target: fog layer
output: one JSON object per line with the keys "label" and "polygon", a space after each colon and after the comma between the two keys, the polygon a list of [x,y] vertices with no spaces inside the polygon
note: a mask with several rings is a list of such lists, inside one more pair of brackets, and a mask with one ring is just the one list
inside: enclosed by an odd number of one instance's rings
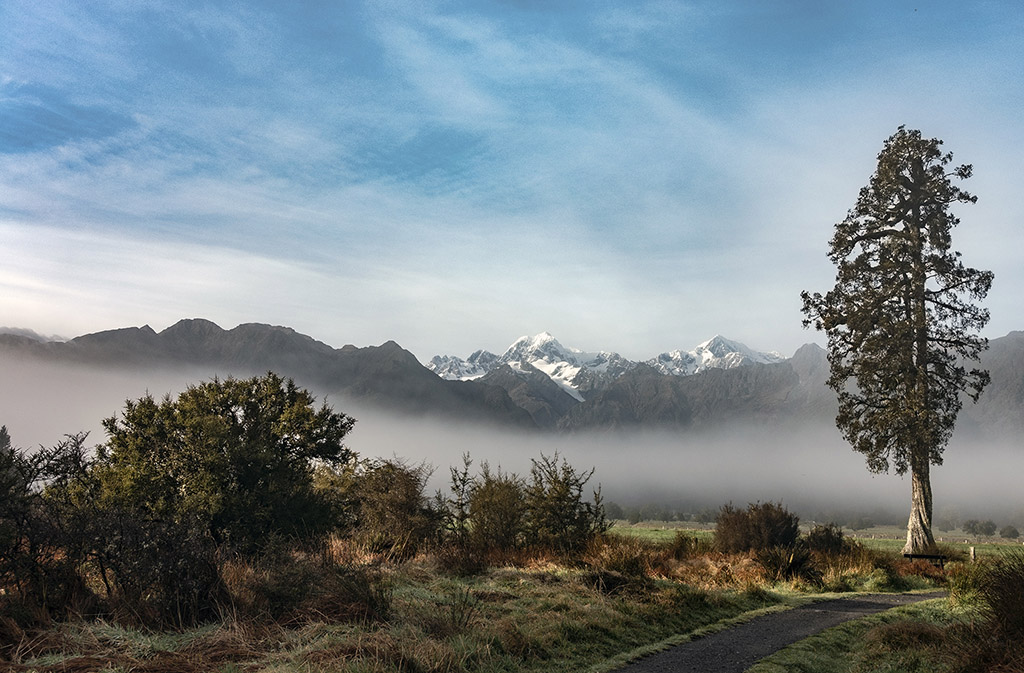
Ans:
{"label": "fog layer", "polygon": [[[605,498],[624,505],[665,504],[686,508],[713,507],[729,502],[780,501],[802,514],[886,510],[903,517],[909,511],[910,479],[868,473],[862,456],[850,450],[833,427],[806,427],[784,431],[765,427],[736,427],[713,433],[639,432],[565,435],[517,432],[434,419],[405,417],[338,399],[326,398],[329,405],[358,419],[346,443],[362,457],[400,457],[413,462],[426,462],[436,467],[431,488],[447,488],[449,466],[457,466],[468,451],[477,469],[482,461],[521,474],[528,474],[532,458],[557,453],[581,470],[595,469],[591,484],[601,486]],[[15,445],[26,448],[54,444],[67,433],[89,431],[91,444],[105,441],[101,419],[120,413],[127,399],[135,399],[149,392],[158,398],[184,390],[187,385],[211,378],[207,373],[173,371],[139,374],[27,362],[0,361],[0,425],[6,425]],[[1020,497],[1019,475],[1024,474],[1024,453],[1014,446],[956,438],[945,452],[945,464],[932,470],[936,517],[945,512],[959,518],[993,517],[1001,523],[1024,524],[1024,505]]]}

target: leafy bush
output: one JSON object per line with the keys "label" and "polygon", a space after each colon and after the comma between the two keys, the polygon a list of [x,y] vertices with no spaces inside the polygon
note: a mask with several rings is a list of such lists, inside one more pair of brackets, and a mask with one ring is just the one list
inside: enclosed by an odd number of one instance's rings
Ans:
{"label": "leafy bush", "polygon": [[593,474],[593,469],[584,473],[579,472],[556,454],[552,457],[541,456],[539,460],[532,460],[530,481],[525,488],[525,532],[529,544],[561,553],[572,553],[582,551],[595,536],[605,532],[609,526],[604,514],[599,488],[593,492],[593,501],[589,502],[583,499],[583,489]]}
{"label": "leafy bush", "polygon": [[991,536],[995,534],[998,526],[991,520],[983,521],[972,519],[964,522],[962,527],[965,533],[972,535],[985,536]]}
{"label": "leafy bush", "polygon": [[787,510],[779,503],[758,503],[749,505],[746,510],[735,509],[731,504],[723,506],[719,511],[715,536],[716,546],[725,553],[766,550],[775,547],[793,547],[799,535],[799,518]]}
{"label": "leafy bush", "polygon": [[468,502],[468,511],[471,524],[470,539],[474,547],[483,550],[507,552],[519,547],[524,539],[527,513],[525,483],[516,474],[503,472],[500,468],[494,473],[485,461],[481,466],[481,474],[473,481]]}
{"label": "leafy bush", "polygon": [[217,380],[190,387],[173,400],[166,396],[159,404],[149,395],[126,404],[121,416],[104,420],[109,442],[99,448],[93,470],[102,487],[104,501],[121,509],[136,511],[142,518],[166,520],[201,519],[216,539],[251,552],[268,533],[282,533],[294,536],[314,536],[328,531],[334,525],[330,503],[320,498],[312,483],[314,464],[341,465],[353,459],[352,453],[341,443],[356,421],[323,405],[317,410],[311,393],[270,372],[261,378]]}
{"label": "leafy bush", "polygon": [[821,555],[835,555],[843,552],[846,541],[842,529],[834,523],[828,524],[818,524],[807,533],[806,538],[807,547],[813,553]]}
{"label": "leafy bush", "polygon": [[410,465],[400,460],[373,459],[361,461],[356,469],[352,494],[357,504],[357,522],[353,534],[370,552],[383,553],[391,557],[400,559],[412,557],[425,542],[436,540],[440,532],[443,515],[429,504],[424,492],[433,468],[425,464]]}

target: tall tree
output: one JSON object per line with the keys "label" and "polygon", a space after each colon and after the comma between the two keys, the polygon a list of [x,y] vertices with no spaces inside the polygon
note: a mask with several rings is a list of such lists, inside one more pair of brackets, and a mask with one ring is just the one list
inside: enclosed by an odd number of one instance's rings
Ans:
{"label": "tall tree", "polygon": [[989,292],[994,274],[963,266],[959,252],[951,250],[951,230],[960,222],[949,210],[954,203],[975,203],[977,198],[953,184],[972,175],[970,164],[951,168],[952,154],[941,152],[942,140],[922,138],[921,132],[901,127],[883,143],[876,170],[845,219],[836,225],[828,256],[837,267],[836,286],[826,294],[802,292],[804,324],[826,332],[831,375],[828,383],[838,394],[837,426],[854,449],[866,455],[868,469],[879,474],[893,468],[899,476],[911,471],[912,501],[905,552],[919,553],[933,546],[930,466],[941,464],[943,451],[952,434],[964,392],[976,401],[989,380],[987,371],[966,368],[964,362],[978,359],[988,341],[976,333],[989,321],[988,311],[975,305]]}

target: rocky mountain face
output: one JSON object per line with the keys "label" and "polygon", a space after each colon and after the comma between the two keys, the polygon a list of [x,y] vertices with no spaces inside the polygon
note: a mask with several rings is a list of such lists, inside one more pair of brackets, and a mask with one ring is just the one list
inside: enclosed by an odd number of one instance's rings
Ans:
{"label": "rocky mountain face", "polygon": [[505,365],[517,370],[537,370],[545,374],[579,401],[583,401],[589,392],[603,388],[624,374],[643,364],[664,375],[683,376],[690,375],[711,369],[728,369],[751,364],[766,364],[782,362],[785,358],[778,354],[757,352],[740,343],[717,336],[688,351],[678,350],[663,353],[642,362],[631,361],[614,352],[604,351],[589,353],[578,349],[565,347],[549,333],[545,332],[532,337],[520,337],[500,356],[480,349],[465,360],[450,355],[435,356],[426,367],[447,380],[466,380],[475,379]]}
{"label": "rocky mountain face", "polygon": [[[138,373],[185,369],[211,376],[247,376],[273,371],[330,397],[336,405],[354,401],[408,413],[526,428],[571,431],[638,428],[705,429],[737,423],[771,426],[809,422],[832,423],[836,408],[835,396],[826,385],[828,366],[824,350],[810,343],[788,358],[752,351],[718,336],[694,349],[663,354],[644,362],[631,362],[612,352],[587,353],[564,347],[549,334],[519,339],[501,357],[481,350],[464,360],[436,358],[426,367],[394,341],[366,349],[349,346],[337,349],[285,327],[246,323],[228,331],[206,320],[184,320],[158,333],[148,327],[120,329],[82,336],[66,342],[48,342],[28,334],[0,334],[0,361],[45,362],[51,365],[87,366]],[[960,425],[969,429],[1012,436],[1024,432],[1024,331],[993,340],[981,364],[991,372],[992,382],[977,405],[965,402]],[[17,385],[17,381],[0,381],[0,385]]]}
{"label": "rocky mountain face", "polygon": [[363,349],[350,346],[336,349],[285,327],[246,323],[228,331],[207,320],[183,320],[158,333],[148,327],[119,329],[78,337],[66,342],[42,342],[23,336],[0,333],[0,358],[27,358],[67,364],[130,370],[142,375],[151,370],[186,369],[222,376],[252,376],[272,371],[336,398],[356,400],[404,412],[501,423],[515,427],[536,427],[528,412],[515,403],[503,389],[470,381],[445,381],[421,366],[416,357],[393,342]]}

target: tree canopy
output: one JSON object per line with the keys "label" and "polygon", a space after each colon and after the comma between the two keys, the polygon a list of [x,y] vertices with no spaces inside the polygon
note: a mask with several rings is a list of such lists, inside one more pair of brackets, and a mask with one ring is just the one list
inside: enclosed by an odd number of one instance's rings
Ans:
{"label": "tree canopy", "polygon": [[313,489],[313,471],[317,464],[337,465],[351,460],[355,455],[341,442],[356,421],[323,405],[316,409],[312,394],[270,372],[262,378],[215,380],[191,387],[174,399],[167,397],[158,403],[149,395],[127,403],[121,416],[104,420],[109,441],[98,449],[94,473],[100,483],[104,505],[130,508],[157,519],[197,519],[207,526],[215,538],[246,546],[270,532],[315,532],[330,524],[330,508]]}
{"label": "tree canopy", "polygon": [[942,140],[923,138],[920,131],[901,128],[884,142],[875,171],[845,219],[836,224],[828,255],[837,268],[836,285],[826,294],[802,292],[804,324],[826,332],[831,375],[828,383],[838,394],[837,426],[854,449],[865,454],[870,471],[913,474],[913,492],[907,551],[918,551],[932,545],[930,465],[941,464],[943,450],[951,437],[964,393],[976,401],[989,380],[987,372],[963,364],[978,358],[988,341],[976,333],[989,321],[988,311],[976,305],[989,292],[994,274],[965,266],[951,246],[951,232],[960,222],[950,209],[956,203],[974,203],[977,198],[953,183],[971,177],[971,165],[951,166],[952,154],[941,152]]}

